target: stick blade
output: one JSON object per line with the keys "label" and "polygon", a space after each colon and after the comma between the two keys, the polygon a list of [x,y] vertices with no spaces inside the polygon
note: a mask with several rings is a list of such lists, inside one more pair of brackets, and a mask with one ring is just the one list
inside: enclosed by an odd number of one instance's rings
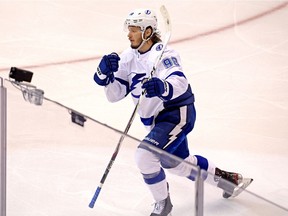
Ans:
{"label": "stick blade", "polygon": [[164,20],[165,28],[166,28],[166,32],[170,32],[171,33],[172,28],[170,16],[168,12],[168,11],[164,5],[163,4],[160,8],[160,11]]}

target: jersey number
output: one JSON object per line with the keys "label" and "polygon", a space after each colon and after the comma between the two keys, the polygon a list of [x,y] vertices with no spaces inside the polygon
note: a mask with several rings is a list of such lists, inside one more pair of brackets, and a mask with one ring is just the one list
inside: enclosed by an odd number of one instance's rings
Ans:
{"label": "jersey number", "polygon": [[171,58],[166,58],[162,60],[163,63],[166,69],[169,68],[173,66],[180,66],[176,57],[169,57]]}

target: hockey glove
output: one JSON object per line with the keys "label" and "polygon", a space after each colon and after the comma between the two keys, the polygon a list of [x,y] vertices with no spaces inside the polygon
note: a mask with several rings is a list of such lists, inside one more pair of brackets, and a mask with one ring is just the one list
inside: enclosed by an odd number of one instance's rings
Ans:
{"label": "hockey glove", "polygon": [[[97,84],[102,85],[106,85],[114,81],[114,72],[118,71],[119,65],[118,61],[119,63],[120,58],[117,53],[112,53],[108,55],[104,55],[101,60],[98,67],[97,66],[97,71],[94,76],[94,79]],[[105,75],[104,78],[103,80],[103,75]]]}
{"label": "hockey glove", "polygon": [[118,53],[111,53],[111,54],[103,56],[101,61],[98,67],[101,73],[108,76],[114,72],[116,72],[117,71],[119,66],[118,61],[119,63],[120,57],[116,54]]}
{"label": "hockey glove", "polygon": [[146,97],[150,98],[155,96],[162,97],[162,96],[167,90],[167,82],[158,78],[154,77],[150,79],[143,83],[142,88],[144,89]]}

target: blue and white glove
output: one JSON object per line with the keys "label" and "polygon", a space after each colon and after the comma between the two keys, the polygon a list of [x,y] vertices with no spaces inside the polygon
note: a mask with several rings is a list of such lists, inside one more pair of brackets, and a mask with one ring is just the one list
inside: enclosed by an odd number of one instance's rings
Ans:
{"label": "blue and white glove", "polygon": [[120,58],[117,53],[112,53],[108,55],[104,55],[101,60],[98,67],[97,66],[97,71],[94,75],[94,79],[97,84],[104,86],[108,85],[109,83],[114,81],[114,72],[118,72],[117,71],[119,67],[119,62]]}
{"label": "blue and white glove", "polygon": [[168,88],[171,88],[169,83],[165,81],[155,77],[154,77],[150,79],[143,83],[142,88],[144,89],[146,97],[150,98],[153,97],[157,96],[163,99],[169,100],[172,96],[168,91]]}

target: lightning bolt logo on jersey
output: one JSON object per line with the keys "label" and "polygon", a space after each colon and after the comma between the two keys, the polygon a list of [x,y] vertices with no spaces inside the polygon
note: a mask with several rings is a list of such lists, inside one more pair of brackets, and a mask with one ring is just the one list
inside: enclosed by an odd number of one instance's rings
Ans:
{"label": "lightning bolt logo on jersey", "polygon": [[139,98],[141,94],[141,92],[137,92],[137,94],[134,93],[133,90],[136,89],[138,84],[142,84],[141,83],[143,79],[146,75],[146,73],[138,74],[134,72],[133,71],[130,75],[132,76],[132,82],[130,88],[131,93],[132,97],[139,99]]}

